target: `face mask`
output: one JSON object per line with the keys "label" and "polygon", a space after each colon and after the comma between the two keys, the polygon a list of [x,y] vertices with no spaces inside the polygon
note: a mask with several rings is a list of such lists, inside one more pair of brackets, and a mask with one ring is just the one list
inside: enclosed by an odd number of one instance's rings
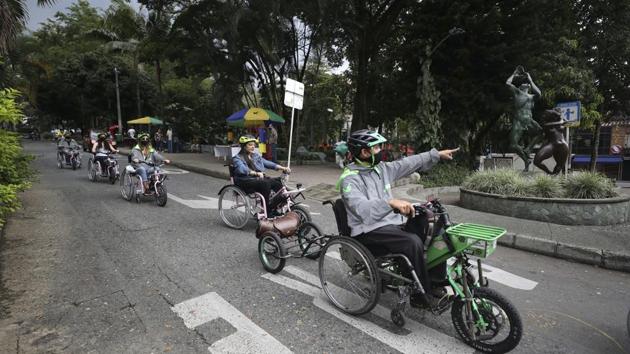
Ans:
{"label": "face mask", "polygon": [[372,167],[377,165],[378,164],[382,161],[382,151],[379,151],[379,152],[375,154],[373,152],[372,157]]}
{"label": "face mask", "polygon": [[141,140],[140,145],[144,146],[148,145],[148,141],[142,141]]}

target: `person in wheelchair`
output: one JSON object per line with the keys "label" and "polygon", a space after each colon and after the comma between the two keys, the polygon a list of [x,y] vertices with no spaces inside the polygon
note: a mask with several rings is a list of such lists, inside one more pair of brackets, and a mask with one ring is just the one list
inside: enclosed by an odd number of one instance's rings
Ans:
{"label": "person in wheelchair", "polygon": [[144,193],[150,195],[148,175],[153,173],[155,168],[154,165],[160,164],[162,162],[169,164],[170,160],[166,159],[151,146],[149,134],[143,133],[138,135],[138,144],[134,146],[131,152],[131,162],[139,176],[142,177]]}
{"label": "person in wheelchair", "polygon": [[[258,142],[256,138],[250,135],[240,136],[239,141],[241,148],[238,154],[232,158],[232,163],[234,170],[234,183],[241,188],[248,194],[256,192],[260,193],[265,199],[266,208],[267,215],[271,217],[271,213],[274,208],[274,201],[270,201],[269,197],[272,191],[276,192],[283,187],[279,178],[269,178],[264,175],[265,169],[272,169],[290,173],[290,169],[265,159],[259,154],[254,151]],[[281,201],[275,201],[276,203]]]}
{"label": "person in wheelchair", "polygon": [[[391,187],[393,182],[418,170],[428,170],[440,160],[451,160],[453,155],[458,149],[439,151],[435,149],[391,162],[381,162],[381,145],[388,140],[376,132],[365,129],[352,132],[347,145],[355,161],[346,166],[337,184],[347,212],[348,225],[351,230],[351,236],[364,245],[377,257],[392,253],[404,254],[410,261],[426,293],[430,303],[423,302],[421,294],[411,294],[411,304],[418,307],[435,306],[446,293],[443,286],[432,287],[432,279],[439,282],[446,278],[446,263],[428,273],[424,258],[424,241],[426,241],[428,221],[420,215],[416,216],[414,206],[406,201],[392,198]],[[398,210],[399,214],[393,213]]]}
{"label": "person in wheelchair", "polygon": [[101,169],[101,173],[105,172],[108,166],[106,166],[107,162],[107,154],[111,152],[116,153],[118,152],[107,139],[107,135],[104,133],[99,133],[97,137],[97,141],[92,145],[91,151],[94,155],[94,162],[99,164]]}
{"label": "person in wheelchair", "polygon": [[79,148],[79,146],[77,142],[72,138],[72,134],[68,131],[64,133],[64,134],[60,139],[57,144],[58,152],[62,157],[65,161],[66,155],[65,157],[66,153],[75,149]]}

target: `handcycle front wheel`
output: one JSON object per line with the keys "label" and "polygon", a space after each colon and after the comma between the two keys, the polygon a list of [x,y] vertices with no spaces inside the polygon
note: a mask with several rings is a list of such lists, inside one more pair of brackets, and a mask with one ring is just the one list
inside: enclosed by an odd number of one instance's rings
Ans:
{"label": "handcycle front wheel", "polygon": [[372,310],[378,302],[381,292],[381,282],[379,273],[373,257],[367,249],[356,240],[342,236],[330,238],[321,253],[319,261],[319,275],[322,288],[331,302],[339,309],[349,314],[356,315],[364,314]]}
{"label": "handcycle front wheel", "polygon": [[[466,302],[459,298],[454,301],[451,311],[452,320],[456,331],[466,344],[484,353],[505,353],[516,347],[522,338],[523,326],[519,313],[509,300],[493,289],[485,287],[473,288],[473,299],[479,310],[479,314],[487,324],[486,328],[481,328],[477,325],[478,317],[475,313],[468,313]],[[475,331],[475,339],[471,335],[471,331]],[[471,324],[470,319],[475,323]]]}
{"label": "handcycle front wheel", "polygon": [[265,270],[273,274],[280,272],[284,267],[286,263],[285,253],[286,253],[279,235],[272,231],[267,231],[261,235],[258,245],[259,258]]}
{"label": "handcycle front wheel", "polygon": [[235,229],[242,229],[247,223],[251,217],[251,211],[249,199],[241,189],[235,186],[231,185],[224,188],[221,192],[218,203],[219,213],[224,223],[228,226]]}

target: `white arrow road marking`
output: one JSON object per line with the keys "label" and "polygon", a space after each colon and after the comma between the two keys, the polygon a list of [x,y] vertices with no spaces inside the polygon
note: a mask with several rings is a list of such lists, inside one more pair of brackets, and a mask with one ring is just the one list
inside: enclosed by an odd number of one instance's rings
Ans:
{"label": "white arrow road marking", "polygon": [[[472,353],[475,351],[456,339],[408,318],[405,326],[411,333],[404,335],[395,334],[361,317],[356,317],[345,314],[329,303],[319,286],[319,278],[299,268],[293,266],[289,266],[284,269],[291,274],[307,282],[306,283],[281,275],[266,273],[262,277],[289,288],[296,290],[313,297],[313,304],[317,307],[402,353],[417,353],[426,351],[444,353]],[[390,310],[378,304],[372,311],[372,314],[390,322]]]}
{"label": "white arrow road marking", "polygon": [[[489,279],[493,280],[506,286],[521,290],[531,291],[537,286],[538,282],[527,279],[514,274],[492,266],[482,263],[483,275]],[[474,273],[476,274],[477,267],[477,263],[472,263],[472,268],[474,268]],[[452,264],[454,262],[453,259],[449,259],[448,264]]]}
{"label": "white arrow road marking", "polygon": [[[218,198],[209,197],[201,195],[197,195],[204,199],[196,199],[190,200],[181,198],[169,192],[169,198],[176,202],[184,205],[190,208],[197,209],[218,209]],[[229,201],[224,201],[224,206],[229,207],[233,204]]]}
{"label": "white arrow road marking", "polygon": [[215,292],[211,292],[175,305],[172,309],[178,316],[182,318],[186,327],[192,329],[217,318],[221,318],[229,322],[236,330],[236,332],[215,342],[208,348],[211,353],[266,353],[270,354],[283,353],[292,353],[290,350],[250,320]]}
{"label": "white arrow road marking", "polygon": [[187,174],[189,173],[189,171],[181,169],[172,168],[168,168],[168,169],[163,168],[161,169],[164,174],[176,175]]}

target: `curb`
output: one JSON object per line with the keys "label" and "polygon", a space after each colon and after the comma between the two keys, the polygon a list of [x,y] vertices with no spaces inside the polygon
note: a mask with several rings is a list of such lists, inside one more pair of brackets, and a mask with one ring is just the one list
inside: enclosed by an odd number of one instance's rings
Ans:
{"label": "curb", "polygon": [[[561,259],[597,266],[603,268],[630,273],[630,254],[626,253],[588,247],[565,243],[523,234],[517,234],[508,232],[498,240],[498,243],[503,246]],[[410,198],[418,200],[426,195],[413,195],[410,193],[417,193],[420,187],[413,187],[407,187],[397,188],[396,196],[408,199]]]}
{"label": "curb", "polygon": [[508,247],[527,251],[556,258],[563,259],[585,264],[594,265],[603,268],[620,271],[630,272],[630,254],[564,243],[535,237],[531,236],[511,233],[507,233],[497,241],[499,244]]}

